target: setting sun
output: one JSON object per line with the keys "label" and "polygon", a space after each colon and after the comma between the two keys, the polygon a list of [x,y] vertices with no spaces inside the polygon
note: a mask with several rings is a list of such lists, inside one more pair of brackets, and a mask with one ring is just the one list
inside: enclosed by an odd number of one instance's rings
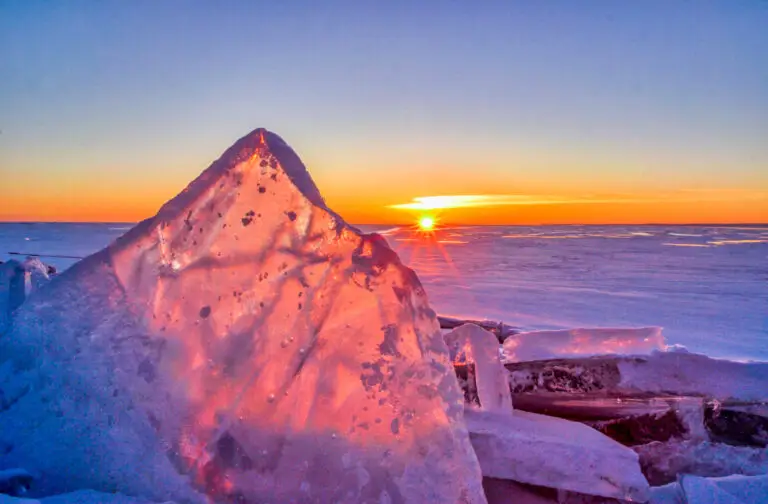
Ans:
{"label": "setting sun", "polygon": [[424,216],[419,219],[418,224],[419,228],[424,231],[430,231],[434,230],[435,222],[434,218],[428,216]]}

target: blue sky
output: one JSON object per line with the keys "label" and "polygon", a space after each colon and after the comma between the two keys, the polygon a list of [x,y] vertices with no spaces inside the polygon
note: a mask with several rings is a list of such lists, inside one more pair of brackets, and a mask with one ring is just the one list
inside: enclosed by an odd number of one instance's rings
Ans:
{"label": "blue sky", "polygon": [[[2,0],[0,8],[0,187],[13,178],[15,187],[38,193],[35,205],[66,212],[74,199],[92,201],[86,214],[148,213],[180,189],[236,139],[259,125],[276,131],[300,153],[329,201],[350,212],[365,212],[366,203],[383,208],[421,196],[498,192],[514,194],[660,193],[691,190],[768,191],[768,2],[740,2],[470,2],[466,1],[316,2],[81,1],[55,2]],[[32,215],[23,201],[14,201],[15,208],[0,217]],[[103,187],[115,190],[116,207],[104,202]]]}

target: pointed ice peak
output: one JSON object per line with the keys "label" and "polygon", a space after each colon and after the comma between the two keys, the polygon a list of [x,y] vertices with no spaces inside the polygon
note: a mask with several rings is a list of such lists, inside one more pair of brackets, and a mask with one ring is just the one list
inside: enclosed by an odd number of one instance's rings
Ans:
{"label": "pointed ice peak", "polygon": [[[229,148],[180,194],[163,206],[158,215],[166,217],[175,210],[184,207],[218,182],[222,177],[237,176],[242,180],[242,175],[235,174],[240,167],[242,172],[259,170],[265,175],[271,170],[270,176],[275,179],[274,171],[281,170],[293,184],[313,205],[327,209],[324,200],[306,168],[297,155],[280,136],[263,128],[257,128],[237,141]],[[225,189],[222,185],[219,189]]]}
{"label": "pointed ice peak", "polygon": [[[254,223],[260,228],[276,226],[287,215],[301,227],[316,207],[329,222],[329,228],[339,230],[349,227],[342,219],[328,208],[318,189],[300,158],[280,136],[264,128],[257,128],[238,140],[231,146],[180,193],[162,206],[155,217],[146,220],[121,237],[111,249],[113,254],[134,246],[152,236],[157,236],[160,230],[168,230],[178,238],[182,235],[190,235],[189,231],[205,230],[205,235],[187,240],[188,236],[182,237],[182,241],[198,244],[203,252],[213,241],[219,241],[219,237],[228,225],[227,236],[234,225]],[[165,241],[169,241],[168,231],[163,231]],[[234,240],[241,239],[234,234]]]}
{"label": "pointed ice peak", "polygon": [[230,168],[239,161],[255,154],[272,154],[296,187],[315,205],[326,208],[325,202],[303,163],[298,156],[279,135],[264,128],[257,128],[237,141],[214,165],[224,162],[220,168],[226,169]]}

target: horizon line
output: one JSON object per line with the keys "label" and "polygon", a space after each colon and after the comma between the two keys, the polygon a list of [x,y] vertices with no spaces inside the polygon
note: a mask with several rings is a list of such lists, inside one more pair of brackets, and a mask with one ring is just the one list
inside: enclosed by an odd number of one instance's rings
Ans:
{"label": "horizon line", "polygon": [[[726,226],[768,226],[768,222],[655,222],[633,223],[612,222],[598,223],[581,223],[577,222],[559,223],[507,223],[485,224],[454,222],[449,222],[440,227],[463,226],[490,227],[515,227],[578,226],[699,226],[703,227]],[[23,220],[0,220],[0,225],[5,224],[106,224],[112,224],[136,226],[144,220],[134,221],[45,221]],[[414,222],[350,223],[346,223],[353,226],[415,226]]]}

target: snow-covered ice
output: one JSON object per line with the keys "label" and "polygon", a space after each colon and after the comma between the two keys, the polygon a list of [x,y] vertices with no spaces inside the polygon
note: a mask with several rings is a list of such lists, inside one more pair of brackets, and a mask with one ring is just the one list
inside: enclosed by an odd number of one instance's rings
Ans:
{"label": "snow-covered ice", "polygon": [[10,468],[8,469],[0,470],[0,494],[21,495],[27,493],[33,482],[34,476],[24,469],[20,468]]}
{"label": "snow-covered ice", "polygon": [[0,417],[3,466],[24,467],[40,475],[39,496],[83,489],[117,491],[154,500],[201,501],[200,491],[217,500],[233,499],[362,502],[484,502],[480,469],[462,419],[463,403],[442,336],[421,284],[381,237],[361,234],[328,209],[300,160],[277,135],[258,129],[235,144],[154,217],[139,224],[110,247],[74,265],[34,295],[16,311],[8,337],[0,339],[0,387],[6,395]]}
{"label": "snow-covered ice", "polygon": [[512,362],[549,359],[563,357],[617,354],[645,354],[657,350],[662,350],[666,347],[660,326],[640,328],[578,328],[565,330],[533,331],[511,335],[503,342],[503,356],[505,361]]}
{"label": "snow-covered ice", "polygon": [[752,476],[734,475],[716,478],[706,478],[690,475],[681,475],[676,482],[652,489],[650,504],[762,504],[768,501],[768,475]]}
{"label": "snow-covered ice", "polygon": [[21,263],[15,260],[11,260],[0,265],[0,334],[2,334],[9,323],[12,311],[23,303],[25,298],[24,285],[24,277]]}
{"label": "snow-covered ice", "polygon": [[720,400],[763,401],[768,400],[768,363],[756,362],[736,362],[712,358],[702,355],[680,352],[655,352],[650,356],[638,358],[622,358],[617,360],[621,380],[619,386],[624,389],[637,390],[648,392],[684,395],[703,396]]}
{"label": "snow-covered ice", "polygon": [[99,492],[88,490],[78,491],[39,499],[17,498],[0,495],[0,504],[177,504],[170,501],[162,503],[141,498],[132,497],[120,494]]}

